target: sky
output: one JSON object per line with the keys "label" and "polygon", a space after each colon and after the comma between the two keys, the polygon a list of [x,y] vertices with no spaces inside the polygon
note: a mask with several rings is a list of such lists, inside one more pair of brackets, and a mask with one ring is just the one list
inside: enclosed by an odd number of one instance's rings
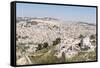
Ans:
{"label": "sky", "polygon": [[16,6],[16,13],[17,17],[51,17],[60,19],[66,21],[78,21],[92,23],[96,23],[96,8],[94,7],[87,7],[73,6],[68,6],[54,5],[40,4],[36,4],[22,3],[17,3]]}

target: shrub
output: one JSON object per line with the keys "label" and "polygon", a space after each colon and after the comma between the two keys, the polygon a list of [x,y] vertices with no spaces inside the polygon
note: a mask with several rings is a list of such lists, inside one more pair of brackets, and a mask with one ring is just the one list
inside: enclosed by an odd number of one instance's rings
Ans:
{"label": "shrub", "polygon": [[54,25],[53,28],[58,28],[58,26]]}
{"label": "shrub", "polygon": [[94,51],[90,51],[92,52],[80,52],[76,55],[70,58],[68,58],[67,57],[66,62],[74,62],[87,61],[95,61],[96,59],[96,52]]}
{"label": "shrub", "polygon": [[48,43],[46,42],[45,41],[42,45],[42,43],[38,44],[38,46],[37,50],[41,50],[42,49],[48,47]]}
{"label": "shrub", "polygon": [[95,39],[97,37],[95,35],[91,35],[90,38],[91,39]]}
{"label": "shrub", "polygon": [[38,44],[37,50],[41,50],[42,48],[42,44]]}
{"label": "shrub", "polygon": [[46,41],[43,45],[43,49],[44,48],[48,47],[48,43]]}
{"label": "shrub", "polygon": [[55,39],[57,40],[53,41],[53,45],[56,45],[60,43],[61,42],[61,38],[57,38]]}
{"label": "shrub", "polygon": [[28,36],[24,36],[24,37],[21,38],[24,39],[28,38]]}
{"label": "shrub", "polygon": [[81,33],[79,36],[79,38],[83,38],[84,37]]}

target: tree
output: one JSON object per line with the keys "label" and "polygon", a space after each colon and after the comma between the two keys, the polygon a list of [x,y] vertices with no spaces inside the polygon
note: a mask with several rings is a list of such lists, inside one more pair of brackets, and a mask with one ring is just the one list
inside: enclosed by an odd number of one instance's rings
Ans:
{"label": "tree", "polygon": [[61,38],[57,38],[55,39],[57,40],[53,41],[53,45],[56,45],[60,43],[61,42]]}
{"label": "tree", "polygon": [[95,35],[91,35],[90,38],[91,39],[95,39],[97,37]]}
{"label": "tree", "polygon": [[46,41],[43,45],[43,49],[44,48],[48,47],[48,43]]}
{"label": "tree", "polygon": [[41,50],[42,48],[42,44],[38,44],[37,50]]}

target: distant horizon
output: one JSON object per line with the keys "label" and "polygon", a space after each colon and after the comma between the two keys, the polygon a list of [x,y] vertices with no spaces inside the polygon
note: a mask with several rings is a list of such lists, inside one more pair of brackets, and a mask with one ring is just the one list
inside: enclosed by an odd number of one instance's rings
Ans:
{"label": "distant horizon", "polygon": [[[59,19],[59,20],[67,22],[81,22],[88,23],[89,24],[89,22],[82,21],[78,21],[66,20]],[[46,18],[44,17],[29,17],[32,18]],[[59,18],[49,17],[50,18],[58,19]],[[96,23],[90,23],[91,24],[97,25],[96,24]],[[22,18],[24,18],[23,16]]]}
{"label": "distant horizon", "polygon": [[31,17],[42,18],[47,17],[60,19],[64,21],[71,21],[84,22],[91,23],[92,25],[92,23],[96,24],[96,8],[92,7],[82,7],[70,6],[66,6],[52,5],[39,4],[35,4],[21,3],[17,3],[16,6],[16,10],[17,8],[16,13],[17,17]]}

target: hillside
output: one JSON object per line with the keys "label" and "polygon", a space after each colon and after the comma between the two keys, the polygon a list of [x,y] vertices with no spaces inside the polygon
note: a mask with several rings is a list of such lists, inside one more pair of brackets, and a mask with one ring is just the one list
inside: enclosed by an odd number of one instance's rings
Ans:
{"label": "hillside", "polygon": [[31,64],[42,64],[55,63],[70,62],[87,61],[91,61],[96,60],[96,29],[96,25],[92,25],[87,23],[80,22],[67,22],[54,18],[44,17],[46,18],[25,18],[19,17],[17,18],[16,29],[16,45],[17,63],[18,65]]}

